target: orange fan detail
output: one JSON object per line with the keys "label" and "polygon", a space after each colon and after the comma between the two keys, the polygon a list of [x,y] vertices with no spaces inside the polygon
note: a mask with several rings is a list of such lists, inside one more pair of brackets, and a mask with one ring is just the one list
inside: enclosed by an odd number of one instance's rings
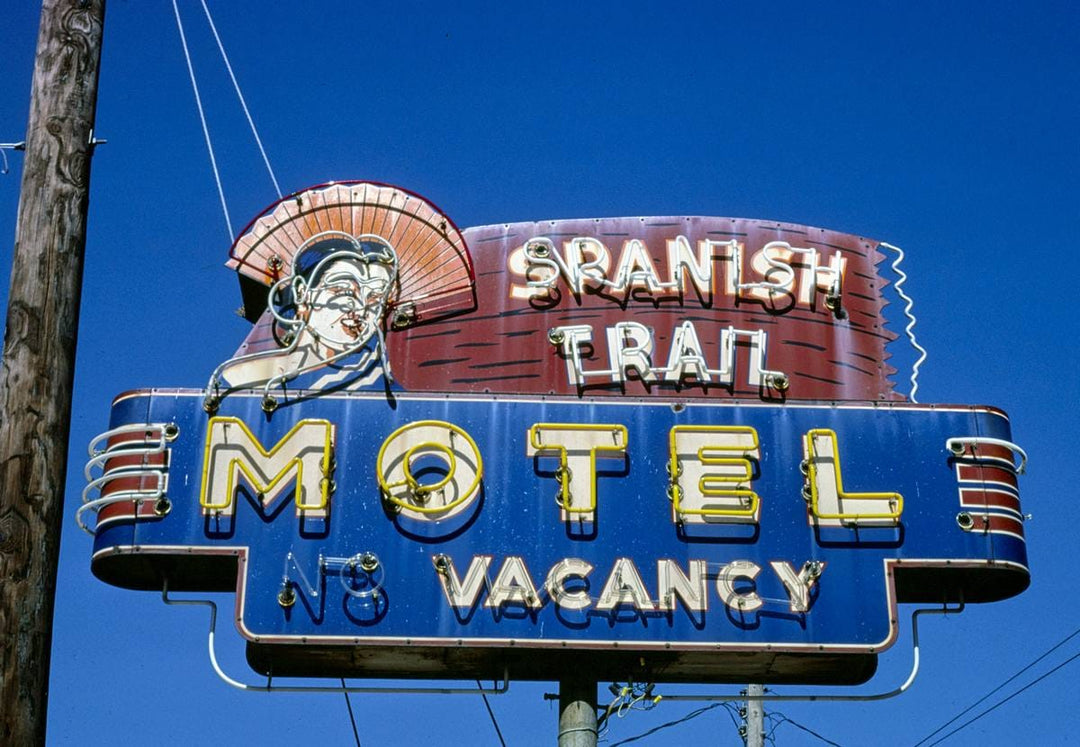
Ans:
{"label": "orange fan detail", "polygon": [[383,238],[397,252],[399,272],[387,306],[391,327],[400,328],[476,308],[472,260],[460,231],[442,211],[420,196],[395,187],[370,182],[356,181],[326,184],[295,193],[270,206],[243,231],[230,250],[228,265],[240,274],[247,318],[254,322],[266,308],[266,288],[290,272],[294,255],[308,240],[325,232],[345,233],[351,236],[374,235]]}

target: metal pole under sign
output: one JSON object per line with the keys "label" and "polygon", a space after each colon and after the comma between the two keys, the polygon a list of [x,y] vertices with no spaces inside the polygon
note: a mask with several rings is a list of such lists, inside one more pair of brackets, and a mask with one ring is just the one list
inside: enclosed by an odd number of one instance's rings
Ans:
{"label": "metal pole under sign", "polygon": [[587,677],[567,677],[559,681],[559,720],[558,747],[597,747],[596,681]]}

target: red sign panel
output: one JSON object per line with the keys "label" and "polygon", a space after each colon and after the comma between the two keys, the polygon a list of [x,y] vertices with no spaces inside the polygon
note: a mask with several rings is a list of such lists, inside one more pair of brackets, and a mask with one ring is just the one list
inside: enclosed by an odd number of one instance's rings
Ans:
{"label": "red sign panel", "polygon": [[662,395],[782,399],[903,399],[894,392],[884,346],[896,336],[884,327],[882,289],[886,282],[876,271],[882,258],[875,241],[815,228],[742,219],[679,217],[546,221],[465,229],[464,234],[475,263],[478,307],[474,313],[419,325],[387,336],[392,359],[406,389],[467,392],[616,395]]}
{"label": "red sign panel", "polygon": [[[700,398],[758,398],[768,400],[902,400],[893,389],[886,345],[897,336],[885,327],[879,242],[822,229],[759,220],[701,217],[585,219],[507,224],[460,230],[434,205],[402,189],[368,183],[342,183],[312,189],[279,202],[252,223],[233,247],[229,264],[241,274],[247,316],[258,323],[237,354],[241,357],[289,347],[290,320],[267,310],[267,285],[273,298],[305,292],[293,278],[333,250],[365,256],[387,287],[383,332],[328,301],[326,319],[310,321],[320,348],[308,357],[333,363],[360,332],[385,335],[383,366],[404,390],[460,393],[669,396]],[[376,278],[365,275],[341,282],[371,284]],[[394,254],[393,267],[378,259],[380,251]],[[230,378],[257,375],[243,369]]]}

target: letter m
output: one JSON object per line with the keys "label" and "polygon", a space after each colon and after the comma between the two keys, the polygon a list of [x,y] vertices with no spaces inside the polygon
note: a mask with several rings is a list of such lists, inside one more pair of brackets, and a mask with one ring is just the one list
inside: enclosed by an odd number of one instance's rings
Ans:
{"label": "letter m", "polygon": [[332,484],[334,425],[326,420],[302,419],[268,451],[242,420],[234,417],[214,417],[209,420],[206,436],[200,496],[200,503],[204,515],[233,515],[236,504],[235,495],[242,480],[252,489],[264,510],[274,505],[292,485],[297,516],[312,518],[326,518]]}

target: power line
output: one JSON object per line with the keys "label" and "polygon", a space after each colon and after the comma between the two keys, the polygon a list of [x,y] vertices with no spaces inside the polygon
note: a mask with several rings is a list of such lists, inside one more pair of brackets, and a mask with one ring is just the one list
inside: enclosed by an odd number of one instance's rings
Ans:
{"label": "power line", "polygon": [[1080,657],[1080,651],[1060,664],[1013,693],[945,735],[931,744],[931,747],[940,743],[949,737],[955,734],[1033,686],[1042,680],[1048,677]]}
{"label": "power line", "polygon": [[347,691],[344,678],[341,678],[341,683],[347,707],[351,725],[355,740],[356,747],[361,747],[360,739],[348,691]]}
{"label": "power line", "polygon": [[[215,180],[229,235],[229,241],[233,242],[234,234],[216,158],[193,66],[192,60],[178,7],[177,0],[173,0],[174,13],[202,128]],[[225,50],[205,0],[202,0],[202,6],[230,78],[276,192],[280,199],[282,194],[268,157]]]}
{"label": "power line", "polygon": [[254,122],[228,58],[224,47],[210,13],[206,0],[202,0],[202,6],[222,57],[227,71],[232,82],[240,103],[248,122],[255,140],[279,199],[283,198],[282,193],[266,152],[259,136]]}
{"label": "power line", "polygon": [[742,725],[739,719],[741,718],[739,710],[733,705],[729,703],[723,703],[726,711],[737,731]]}
{"label": "power line", "polygon": [[1080,627],[1071,633],[1000,684],[951,718],[913,746],[919,747],[940,732],[996,693],[1080,633]]}
{"label": "power line", "polygon": [[487,695],[484,691],[480,680],[476,680],[476,683],[482,697],[483,701],[502,747],[506,747],[506,743],[503,736],[495,715],[490,705]]}
{"label": "power line", "polygon": [[628,738],[612,744],[611,747],[617,747],[637,741],[670,727],[675,726],[690,720],[718,707],[733,708],[729,703],[714,703],[691,712],[679,719],[662,724],[638,735]]}
{"label": "power line", "polygon": [[784,714],[778,712],[774,712],[767,715],[778,720],[766,737],[767,740],[771,740],[776,730],[784,723],[789,723],[799,729],[810,734],[825,743],[834,747],[842,747],[841,745],[827,738],[813,730],[795,721]]}
{"label": "power line", "polygon": [[765,717],[772,725],[771,729],[765,734],[764,739],[765,743],[776,744],[774,736],[773,736],[778,728],[785,722],[776,713],[766,712]]}
{"label": "power line", "polygon": [[208,150],[212,168],[227,226],[230,244],[233,240],[234,235],[220,176],[204,112],[182,23],[176,0],[173,0],[173,8],[194,94],[205,140]]}

